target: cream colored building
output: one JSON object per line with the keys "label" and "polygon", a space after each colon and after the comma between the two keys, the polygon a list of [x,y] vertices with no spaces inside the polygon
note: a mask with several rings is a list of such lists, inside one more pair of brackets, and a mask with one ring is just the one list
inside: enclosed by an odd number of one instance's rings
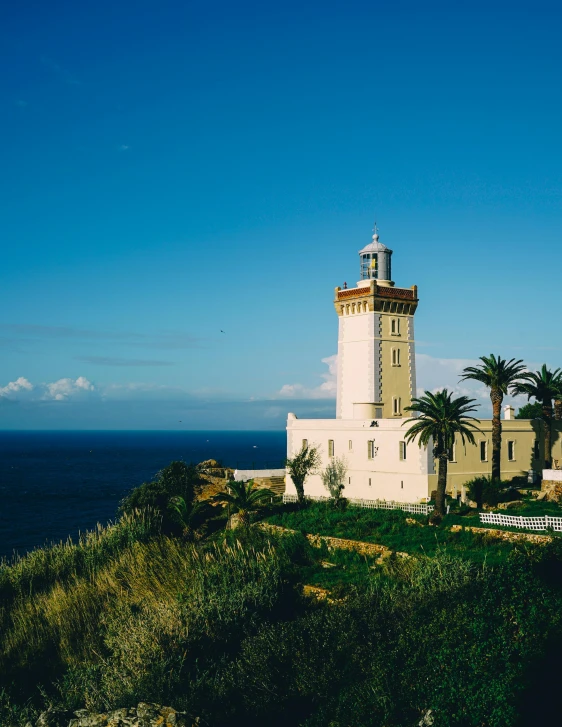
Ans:
{"label": "cream colored building", "polygon": [[[287,457],[293,457],[305,443],[319,447],[323,469],[332,457],[345,457],[348,469],[345,495],[350,498],[379,499],[414,502],[427,498],[436,487],[437,476],[431,449],[419,448],[417,443],[406,444],[404,435],[407,431],[405,407],[409,406],[416,391],[414,317],[418,304],[417,286],[398,288],[391,279],[391,250],[383,246],[376,231],[371,242],[360,251],[360,279],[355,288],[335,288],[334,304],[338,320],[338,366],[336,419],[299,419],[290,412],[287,424]],[[536,420],[515,420],[512,407],[506,407],[503,424],[502,457],[502,477],[506,479],[541,471],[544,463],[542,423]],[[479,426],[483,433],[476,433],[476,446],[455,442],[449,466],[448,491],[454,495],[461,490],[461,485],[478,474],[491,474],[491,420],[482,420]],[[304,490],[309,497],[327,495],[320,474],[316,472],[307,479]],[[553,458],[562,464],[562,422],[555,422]],[[295,494],[294,486],[288,475],[286,493]]]}

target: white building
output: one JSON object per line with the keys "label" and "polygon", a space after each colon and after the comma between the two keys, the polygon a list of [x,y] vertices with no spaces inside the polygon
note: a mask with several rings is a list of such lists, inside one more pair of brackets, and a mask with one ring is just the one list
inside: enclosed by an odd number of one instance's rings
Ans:
{"label": "white building", "polygon": [[[344,457],[348,468],[345,496],[350,498],[379,499],[414,502],[424,499],[430,494],[430,475],[434,474],[433,457],[415,443],[406,444],[404,437],[407,430],[403,423],[408,416],[405,411],[416,391],[414,329],[414,315],[418,304],[417,287],[397,288],[391,278],[391,251],[381,243],[375,230],[372,242],[360,251],[360,279],[355,288],[335,288],[334,306],[339,319],[337,397],[337,419],[299,419],[289,412],[287,426],[287,457],[292,457],[307,443],[318,447],[322,457],[322,470],[333,456]],[[323,496],[327,494],[318,473],[307,477],[304,490],[308,496]],[[297,494],[288,475],[286,481],[286,494]]]}

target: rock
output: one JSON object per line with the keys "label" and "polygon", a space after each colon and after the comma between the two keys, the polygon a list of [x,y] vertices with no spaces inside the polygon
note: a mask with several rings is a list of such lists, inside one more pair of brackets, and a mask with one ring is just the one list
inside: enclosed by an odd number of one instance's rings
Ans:
{"label": "rock", "polygon": [[[199,718],[192,718],[183,712],[178,712],[172,708],[151,703],[141,703],[135,708],[121,708],[105,713],[94,714],[84,709],[78,710],[73,713],[63,710],[50,709],[40,715],[35,727],[202,727]],[[25,727],[32,727],[31,722]]]}
{"label": "rock", "polygon": [[54,709],[50,708],[45,712],[41,713],[36,723],[36,727],[69,727],[70,720],[72,719],[73,713],[67,710]]}
{"label": "rock", "polygon": [[547,496],[547,492],[541,491],[536,496],[536,500],[539,501],[545,500]]}
{"label": "rock", "polygon": [[520,506],[524,504],[519,500],[515,500],[511,501],[500,503],[497,506],[498,509],[512,509],[520,507]]}

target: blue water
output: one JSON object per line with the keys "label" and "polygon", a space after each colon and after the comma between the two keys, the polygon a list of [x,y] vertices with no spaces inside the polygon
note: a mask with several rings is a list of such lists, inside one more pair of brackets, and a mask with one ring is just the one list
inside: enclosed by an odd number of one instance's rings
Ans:
{"label": "blue water", "polygon": [[212,458],[219,460],[226,466],[244,468],[281,467],[286,453],[286,433],[282,431],[256,432],[243,431],[235,432],[112,432],[86,431],[82,432],[0,432],[0,556],[9,556],[15,551],[22,553],[37,546],[66,539],[114,518],[120,500],[132,488],[153,478],[159,470],[173,460],[197,463]]}

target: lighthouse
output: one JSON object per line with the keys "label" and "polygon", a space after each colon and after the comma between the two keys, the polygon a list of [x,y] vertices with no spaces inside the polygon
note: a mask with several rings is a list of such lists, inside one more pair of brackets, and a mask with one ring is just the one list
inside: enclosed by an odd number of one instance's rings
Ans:
{"label": "lighthouse", "polygon": [[416,390],[414,328],[414,316],[418,303],[417,286],[398,288],[391,279],[391,259],[393,251],[381,243],[376,228],[371,242],[359,251],[360,265],[360,278],[355,288],[335,288],[334,304],[338,319],[338,373],[336,415],[338,419],[382,419],[403,417],[405,408],[409,406]]}

